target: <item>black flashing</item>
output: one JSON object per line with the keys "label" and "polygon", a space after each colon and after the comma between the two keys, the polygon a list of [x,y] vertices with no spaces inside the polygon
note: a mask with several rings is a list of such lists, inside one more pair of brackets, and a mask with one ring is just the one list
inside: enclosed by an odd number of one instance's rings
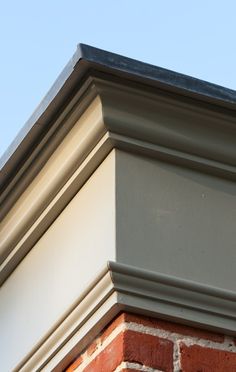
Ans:
{"label": "black flashing", "polygon": [[139,77],[151,85],[155,85],[154,83],[162,84],[166,86],[166,89],[171,88],[183,90],[187,93],[191,92],[202,96],[206,98],[211,98],[223,103],[236,104],[236,91],[202,80],[180,73],[175,72],[170,70],[146,63],[126,57],[99,49],[86,45],[80,43],[79,48],[81,56],[89,62],[98,64],[110,69],[119,71],[133,76],[134,79]]}

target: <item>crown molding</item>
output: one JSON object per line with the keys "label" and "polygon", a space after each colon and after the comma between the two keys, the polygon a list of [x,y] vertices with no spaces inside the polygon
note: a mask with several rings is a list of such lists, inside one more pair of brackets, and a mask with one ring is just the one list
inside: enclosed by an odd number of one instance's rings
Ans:
{"label": "crown molding", "polygon": [[[215,108],[210,104],[188,98],[138,84],[115,79],[110,76],[96,77],[90,76],[60,114],[49,130],[39,141],[25,162],[2,194],[0,241],[0,283],[3,282],[77,192],[112,149],[116,148],[153,157],[228,179],[236,180],[236,121],[232,111]],[[42,185],[42,177],[46,172],[50,182]]]}
{"label": "crown molding", "polygon": [[219,111],[215,106],[204,104],[199,101],[158,90],[149,89],[138,85],[127,84],[98,79],[94,79],[102,102],[104,120],[113,140],[114,146],[129,151],[138,152],[205,172],[222,177],[236,180],[236,115],[226,110]]}
{"label": "crown molding", "polygon": [[38,371],[43,369],[57,371],[64,369],[99,333],[120,311],[128,311],[170,320],[185,324],[232,335],[236,335],[236,293],[215,288],[169,276],[114,262],[108,262],[107,267],[100,273],[57,324],[52,327],[45,336],[18,365],[14,370],[23,372]]}
{"label": "crown molding", "polygon": [[53,121],[58,114],[68,103],[71,98],[91,73],[91,71],[101,74],[106,74],[115,77],[119,80],[124,79],[128,82],[139,83],[149,87],[157,88],[165,92],[175,93],[179,96],[187,98],[191,98],[202,103],[210,104],[214,107],[220,109],[227,109],[235,115],[235,110],[236,96],[235,91],[201,80],[165,69],[112,53],[83,44],[79,44],[76,51],[43,99],[15,139],[0,159],[0,189],[5,188],[4,184],[9,181],[24,158],[28,154],[28,150],[31,146],[30,142],[35,142],[42,133],[49,130]]}

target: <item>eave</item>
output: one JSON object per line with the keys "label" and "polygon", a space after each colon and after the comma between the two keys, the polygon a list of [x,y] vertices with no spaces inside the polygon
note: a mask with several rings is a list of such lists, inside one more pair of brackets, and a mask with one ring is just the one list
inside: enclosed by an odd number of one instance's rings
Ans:
{"label": "eave", "polygon": [[21,165],[29,155],[33,145],[38,143],[45,135],[49,130],[58,114],[63,108],[91,73],[91,71],[108,74],[118,78],[124,78],[128,81],[136,82],[160,89],[167,92],[171,92],[209,104],[213,105],[215,109],[221,110],[225,109],[233,115],[236,109],[236,92],[233,90],[165,69],[101,50],[84,44],[79,44],[77,49],[73,56],[48,92],[7,150],[0,159],[0,192],[4,187],[15,174]]}

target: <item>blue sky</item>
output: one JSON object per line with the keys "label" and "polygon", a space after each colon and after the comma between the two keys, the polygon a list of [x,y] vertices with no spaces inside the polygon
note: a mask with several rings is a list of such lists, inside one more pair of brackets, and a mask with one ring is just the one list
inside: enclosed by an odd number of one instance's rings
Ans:
{"label": "blue sky", "polygon": [[0,39],[1,51],[0,88],[0,155],[4,152],[41,100],[76,49],[76,45],[81,42],[190,75],[236,90],[236,0],[230,0],[125,0],[92,0],[88,1],[74,0],[38,0],[2,1],[0,3]]}

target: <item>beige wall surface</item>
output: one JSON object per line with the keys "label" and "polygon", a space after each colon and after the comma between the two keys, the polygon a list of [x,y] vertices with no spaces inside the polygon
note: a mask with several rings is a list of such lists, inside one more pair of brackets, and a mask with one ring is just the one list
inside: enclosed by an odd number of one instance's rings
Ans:
{"label": "beige wall surface", "polygon": [[11,371],[32,348],[53,326],[76,301],[86,287],[105,264],[107,260],[114,260],[115,254],[115,160],[114,151],[112,151],[46,232],[3,285],[0,294],[0,327],[1,331],[0,344],[1,371]]}
{"label": "beige wall surface", "polygon": [[117,243],[117,260],[124,263],[182,278],[235,291],[236,239],[236,188],[234,183],[205,174],[152,159],[123,152],[117,151],[116,165],[117,179],[117,205],[116,209]]}

